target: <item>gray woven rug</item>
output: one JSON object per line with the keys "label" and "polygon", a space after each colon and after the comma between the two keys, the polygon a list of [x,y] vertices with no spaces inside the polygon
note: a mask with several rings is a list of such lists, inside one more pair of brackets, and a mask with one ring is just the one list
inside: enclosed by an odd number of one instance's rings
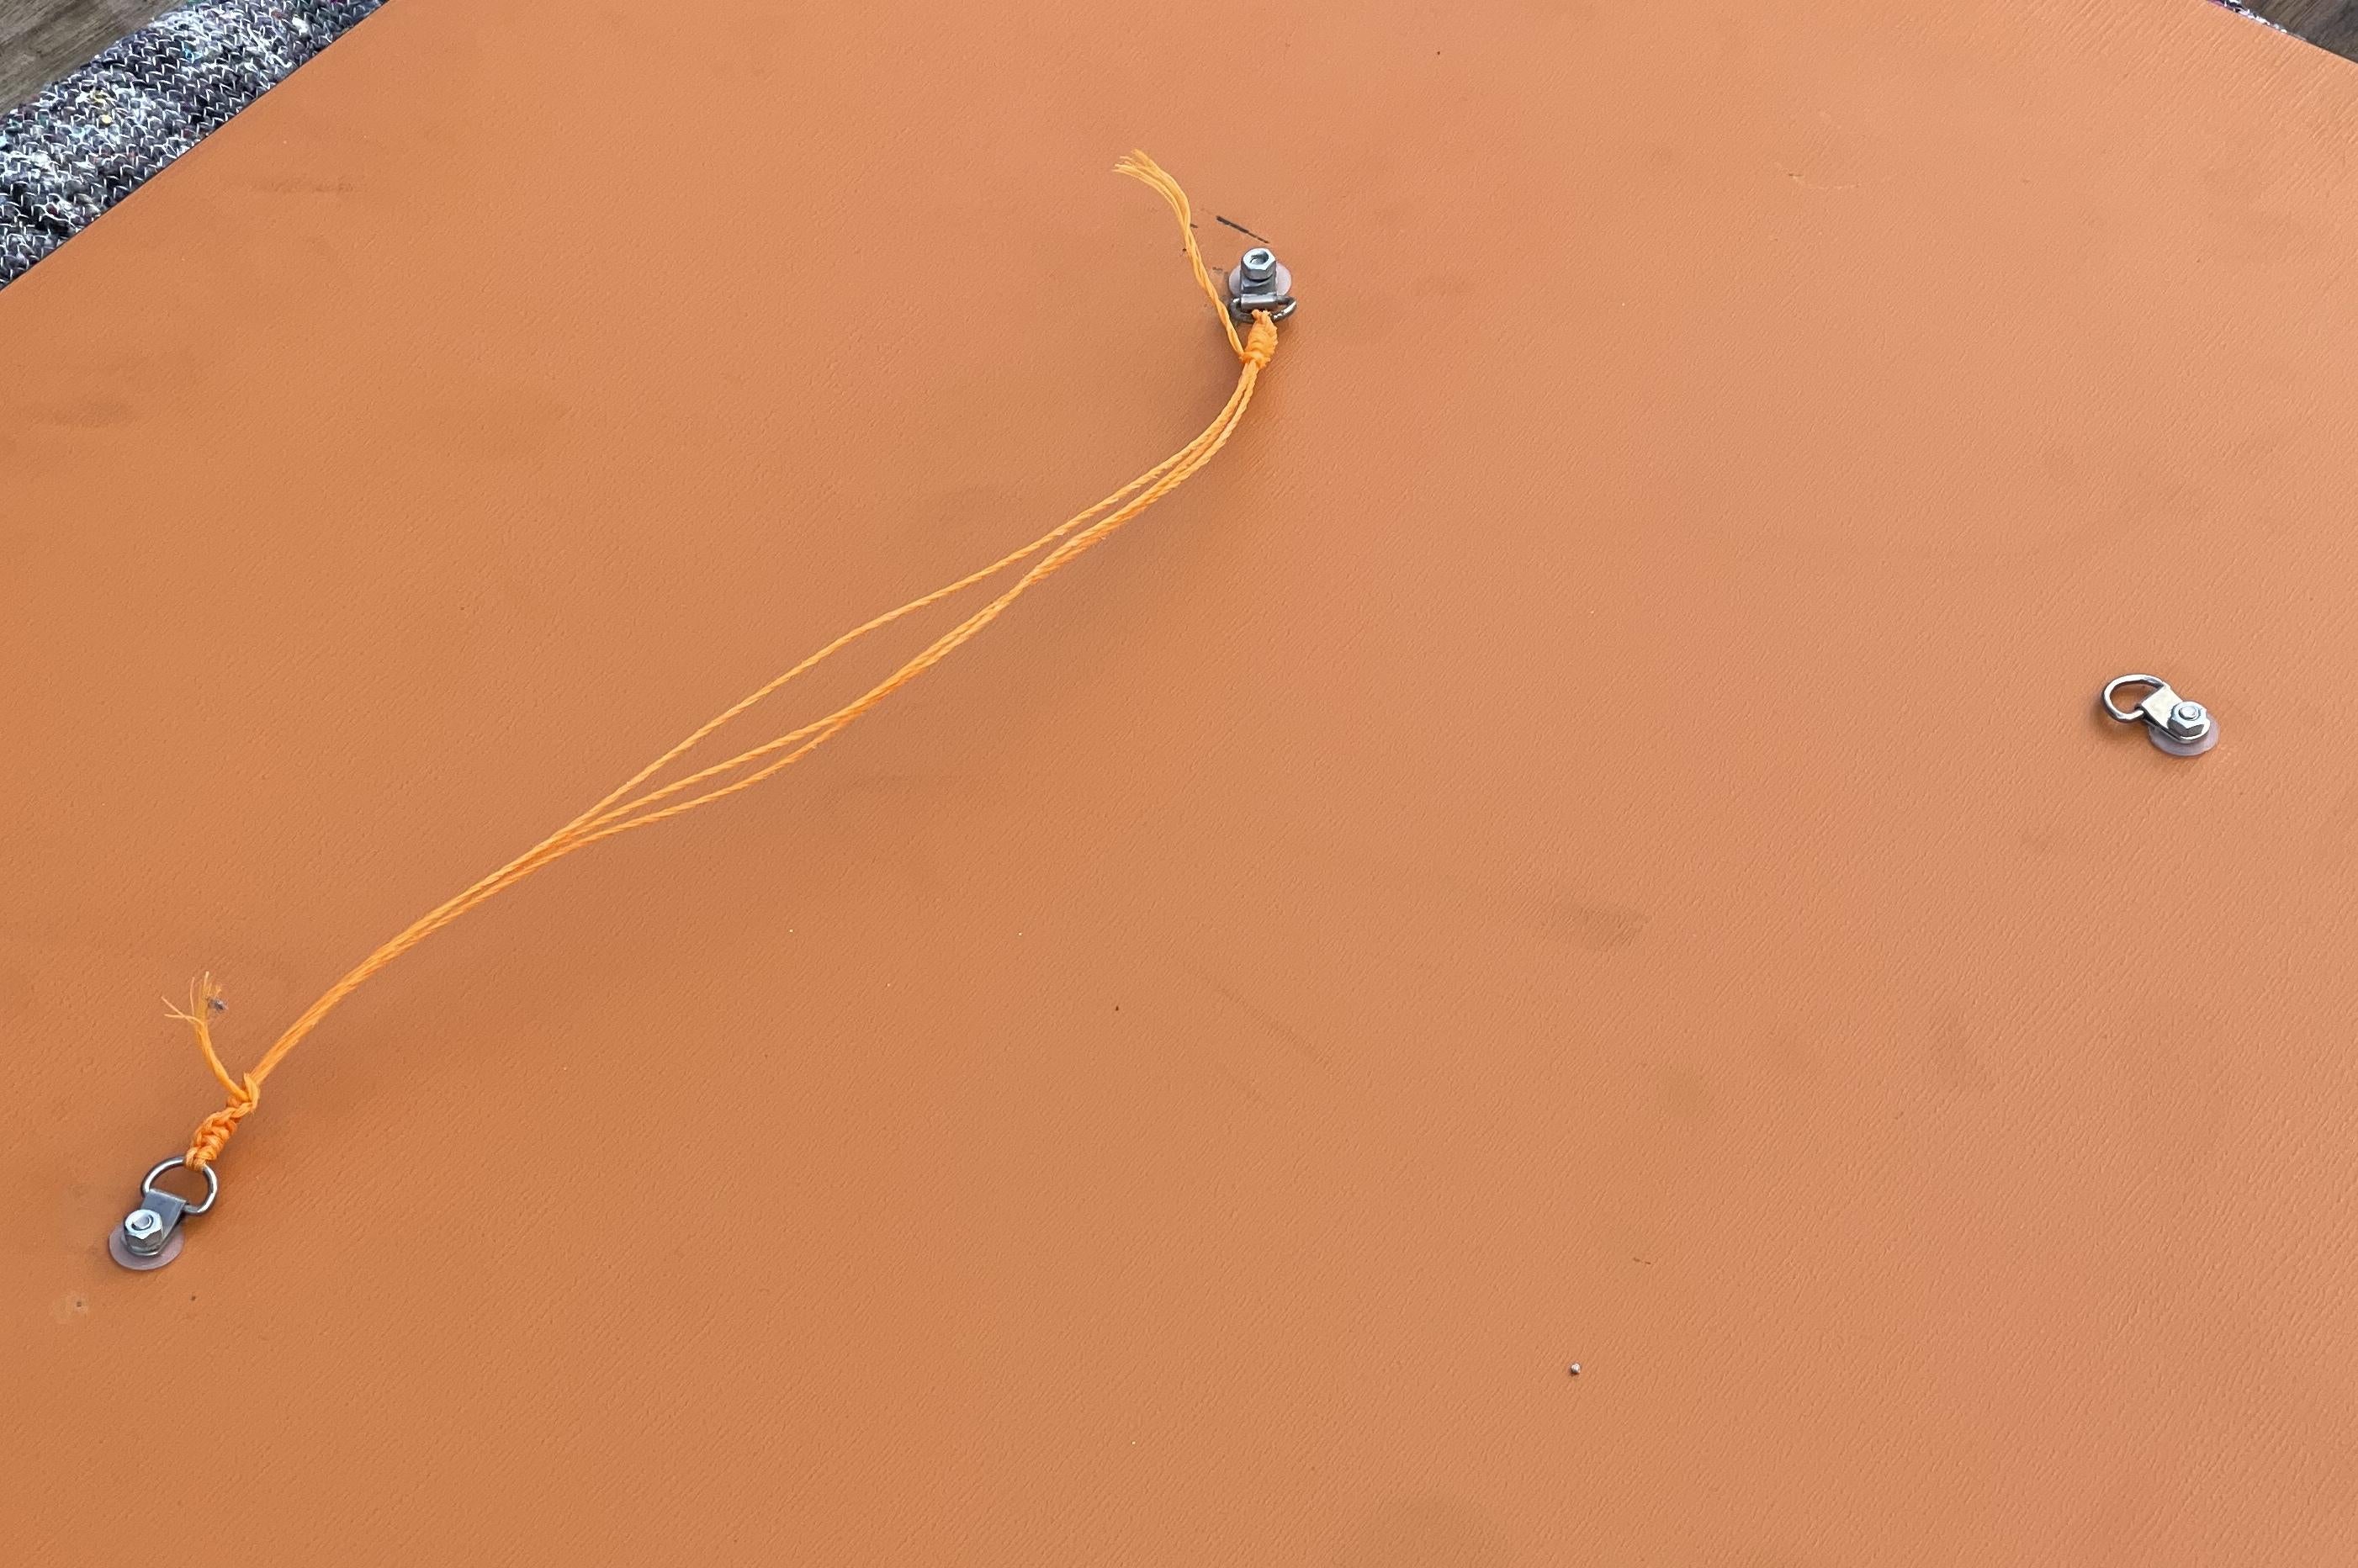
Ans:
{"label": "gray woven rug", "polygon": [[384,0],[194,0],[129,36],[0,118],[0,287],[5,287],[380,6]]}

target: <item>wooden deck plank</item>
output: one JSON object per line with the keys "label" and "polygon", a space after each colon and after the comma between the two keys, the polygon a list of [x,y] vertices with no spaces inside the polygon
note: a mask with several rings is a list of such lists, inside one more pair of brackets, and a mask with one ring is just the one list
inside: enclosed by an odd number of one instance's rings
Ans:
{"label": "wooden deck plank", "polygon": [[33,95],[43,85],[89,59],[122,36],[145,25],[176,0],[17,0],[16,4],[0,6],[0,109],[15,106]]}

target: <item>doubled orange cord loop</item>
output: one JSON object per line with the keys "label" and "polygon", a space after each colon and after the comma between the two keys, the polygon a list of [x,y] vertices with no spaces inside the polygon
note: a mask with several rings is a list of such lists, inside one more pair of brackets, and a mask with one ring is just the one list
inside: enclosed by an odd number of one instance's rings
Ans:
{"label": "doubled orange cord loop", "polygon": [[[1038,538],[978,571],[892,610],[843,634],[708,721],[586,811],[512,860],[422,916],[365,957],[299,1016],[243,1077],[233,1076],[213,1048],[209,1017],[220,1000],[209,975],[193,986],[188,1010],[170,1005],[171,1016],[189,1024],[202,1056],[227,1097],[226,1105],[199,1123],[183,1160],[200,1171],[216,1160],[241,1121],[257,1107],[264,1079],[357,987],[431,934],[546,865],[591,844],[691,812],[756,784],[800,760],[971,639],[1032,588],[1107,538],[1206,466],[1233,435],[1277,349],[1277,328],[1268,312],[1256,312],[1242,339],[1202,257],[1184,190],[1144,152],[1134,152],[1115,165],[1117,171],[1152,186],[1173,209],[1194,276],[1214,307],[1241,368],[1236,388],[1213,421],[1181,450]],[[727,723],[855,641],[1036,557],[1036,562],[1007,588],[858,697],[819,719],[659,787],[633,794]]]}

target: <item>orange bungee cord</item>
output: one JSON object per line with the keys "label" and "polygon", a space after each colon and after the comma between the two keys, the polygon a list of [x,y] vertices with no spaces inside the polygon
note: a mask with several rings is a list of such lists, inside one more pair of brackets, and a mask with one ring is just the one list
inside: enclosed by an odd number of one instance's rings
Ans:
{"label": "orange bungee cord", "polygon": [[[591,845],[686,815],[757,784],[802,759],[971,640],[1032,589],[1115,533],[1208,464],[1238,427],[1278,344],[1276,322],[1293,309],[1290,276],[1264,246],[1249,251],[1228,277],[1226,295],[1206,266],[1195,239],[1188,200],[1177,182],[1142,152],[1132,152],[1114,168],[1160,192],[1178,221],[1184,251],[1196,282],[1213,304],[1240,368],[1235,388],[1219,412],[1192,441],[1116,492],[995,562],[849,630],[708,720],[586,810],[512,860],[424,914],[361,960],[297,1017],[245,1073],[233,1073],[216,1048],[211,1029],[222,998],[209,975],[192,983],[186,1006],[168,1003],[171,1016],[188,1026],[205,1064],[226,1095],[223,1107],[198,1122],[185,1152],[156,1164],[142,1182],[141,1203],[110,1237],[110,1251],[126,1268],[157,1269],[178,1254],[183,1218],[211,1210],[220,1195],[215,1162],[242,1122],[257,1109],[265,1080],[335,1008],[368,979],[439,929],[548,865]],[[652,782],[726,725],[850,643],[918,611],[1029,562],[1033,563],[1002,589],[859,697],[824,716],[660,785]],[[155,1184],[177,1164],[202,1174],[207,1191],[194,1204]]]}

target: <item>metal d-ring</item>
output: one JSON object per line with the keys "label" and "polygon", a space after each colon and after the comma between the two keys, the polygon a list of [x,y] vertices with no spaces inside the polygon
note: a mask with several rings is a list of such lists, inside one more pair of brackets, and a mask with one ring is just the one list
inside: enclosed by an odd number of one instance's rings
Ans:
{"label": "metal d-ring", "polygon": [[118,1264],[136,1271],[163,1268],[178,1256],[184,1239],[179,1222],[188,1216],[204,1214],[216,1204],[219,1195],[219,1177],[209,1165],[201,1167],[208,1191],[202,1202],[193,1205],[156,1185],[158,1176],[185,1161],[179,1156],[157,1162],[141,1181],[141,1206],[132,1211],[108,1237],[108,1251]]}
{"label": "metal d-ring", "polygon": [[[206,1197],[200,1204],[182,1205],[181,1213],[185,1216],[203,1215],[213,1206],[219,1196],[220,1184],[217,1173],[209,1164],[199,1168],[205,1179],[208,1190]],[[157,1177],[168,1170],[185,1163],[184,1156],[175,1156],[158,1163],[147,1173],[141,1184],[142,1196],[161,1192],[154,1184]]]}
{"label": "metal d-ring", "polygon": [[1226,277],[1231,316],[1239,322],[1249,322],[1256,312],[1267,312],[1274,319],[1282,319],[1291,315],[1298,303],[1292,294],[1293,275],[1268,246],[1263,245],[1246,251],[1236,267]]}
{"label": "metal d-ring", "polygon": [[2146,674],[2129,674],[2114,678],[2104,687],[2101,699],[2107,713],[2112,719],[2124,723],[2140,722],[2144,715],[2136,708],[2123,709],[2114,702],[2114,693],[2122,687],[2135,685],[2160,689],[2168,684],[2158,676]]}
{"label": "metal d-ring", "polygon": [[[2186,699],[2158,676],[2137,672],[2115,677],[2104,686],[2100,701],[2108,717],[2122,723],[2143,723],[2153,745],[2169,754],[2181,757],[2198,756],[2217,745],[2219,734],[2216,719],[2202,704]],[[2125,686],[2149,688],[2143,699],[2133,708],[2125,708],[2115,702],[2115,693]]]}

